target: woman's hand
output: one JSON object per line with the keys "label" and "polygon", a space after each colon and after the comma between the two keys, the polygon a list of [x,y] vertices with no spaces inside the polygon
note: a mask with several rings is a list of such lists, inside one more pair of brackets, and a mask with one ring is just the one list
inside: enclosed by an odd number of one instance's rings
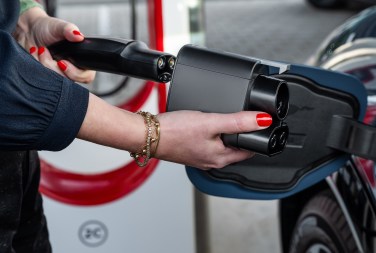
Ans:
{"label": "woman's hand", "polygon": [[89,83],[93,81],[95,76],[95,72],[90,70],[83,70],[79,69],[65,59],[58,62],[54,61],[46,47],[52,44],[65,39],[74,42],[81,42],[84,38],[76,25],[59,19],[48,16],[40,7],[35,7],[26,11],[20,16],[14,36],[19,43],[27,50],[39,61],[45,66],[77,82],[85,83]]}
{"label": "woman's hand", "polygon": [[[160,159],[183,164],[203,169],[221,168],[229,164],[244,160],[254,156],[253,152],[225,146],[221,139],[221,134],[229,134],[256,131],[266,128],[272,124],[272,119],[270,115],[262,112],[244,111],[236,113],[227,114],[205,113],[194,111],[177,111],[158,114],[158,119],[160,123],[160,137],[159,144],[154,157]],[[146,126],[142,116],[131,112],[120,109],[109,104],[90,93],[88,109],[84,120],[77,137],[81,139],[107,146],[131,152],[138,152],[145,143],[145,132]]]}
{"label": "woman's hand", "polygon": [[238,162],[252,157],[254,153],[250,151],[225,146],[221,138],[221,134],[230,134],[248,132],[264,129],[272,124],[272,119],[270,115],[260,112],[241,112],[230,114],[204,113],[193,111],[179,111],[165,113],[158,115],[161,129],[161,133],[159,145],[155,155],[157,158],[196,167],[205,170],[215,168],[221,168],[232,163]]}

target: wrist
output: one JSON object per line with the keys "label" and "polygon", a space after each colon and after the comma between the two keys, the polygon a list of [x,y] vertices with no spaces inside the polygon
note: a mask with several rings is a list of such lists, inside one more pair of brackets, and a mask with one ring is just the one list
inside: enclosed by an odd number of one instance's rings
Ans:
{"label": "wrist", "polygon": [[43,8],[41,4],[40,4],[35,0],[19,0],[20,2],[20,15],[29,9],[35,7]]}
{"label": "wrist", "polygon": [[138,166],[142,167],[146,166],[148,162],[155,154],[157,150],[159,142],[160,136],[160,125],[157,117],[147,112],[141,111],[137,113],[143,117],[145,125],[145,139],[144,137],[145,142],[138,151],[134,152],[130,152],[131,157],[134,159]]}

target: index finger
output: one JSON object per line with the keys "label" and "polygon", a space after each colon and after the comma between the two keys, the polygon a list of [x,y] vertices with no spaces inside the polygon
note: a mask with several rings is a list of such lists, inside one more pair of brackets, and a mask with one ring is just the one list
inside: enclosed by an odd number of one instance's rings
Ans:
{"label": "index finger", "polygon": [[272,124],[272,117],[268,114],[264,112],[254,111],[244,111],[240,112],[227,114],[214,114],[213,119],[216,123],[211,124],[211,128],[218,134],[233,134],[237,133],[250,132],[264,129],[268,127]]}

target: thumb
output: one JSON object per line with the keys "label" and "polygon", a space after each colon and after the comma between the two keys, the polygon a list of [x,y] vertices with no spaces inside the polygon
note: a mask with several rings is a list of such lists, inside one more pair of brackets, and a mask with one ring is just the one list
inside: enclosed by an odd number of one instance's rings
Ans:
{"label": "thumb", "polygon": [[272,117],[268,113],[255,111],[244,111],[235,113],[227,114],[215,114],[216,120],[215,118],[216,123],[212,124],[214,126],[216,133],[225,134],[233,134],[237,133],[250,132],[264,129],[268,127],[272,124]]}
{"label": "thumb", "polygon": [[84,39],[84,35],[80,32],[78,27],[75,25],[71,23],[66,23],[63,28],[63,34],[66,40],[73,42],[79,42],[83,40]]}

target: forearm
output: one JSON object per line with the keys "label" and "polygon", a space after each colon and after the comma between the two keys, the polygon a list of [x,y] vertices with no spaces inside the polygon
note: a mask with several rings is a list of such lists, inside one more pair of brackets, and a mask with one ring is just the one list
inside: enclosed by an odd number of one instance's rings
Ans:
{"label": "forearm", "polygon": [[84,120],[77,137],[81,139],[107,146],[129,151],[132,152],[138,151],[145,143],[145,126],[143,118],[141,116],[131,112],[123,110],[109,104],[90,93],[89,100],[88,109]]}
{"label": "forearm", "polygon": [[[252,156],[254,153],[244,150],[235,149],[224,146],[220,137],[222,133],[234,133],[247,132],[264,129],[267,125],[258,123],[263,120],[267,121],[269,126],[272,122],[270,115],[258,112],[242,112],[231,114],[226,114],[206,113],[191,111],[179,111],[159,114],[158,118],[160,125],[160,133],[159,144],[153,157],[160,159],[175,162],[203,169],[216,168],[221,168],[228,164],[246,159]],[[90,93],[89,98],[88,108],[77,137],[84,140],[132,152],[139,152],[141,147],[145,145],[147,127],[142,116],[118,108],[108,104],[94,95]]]}

